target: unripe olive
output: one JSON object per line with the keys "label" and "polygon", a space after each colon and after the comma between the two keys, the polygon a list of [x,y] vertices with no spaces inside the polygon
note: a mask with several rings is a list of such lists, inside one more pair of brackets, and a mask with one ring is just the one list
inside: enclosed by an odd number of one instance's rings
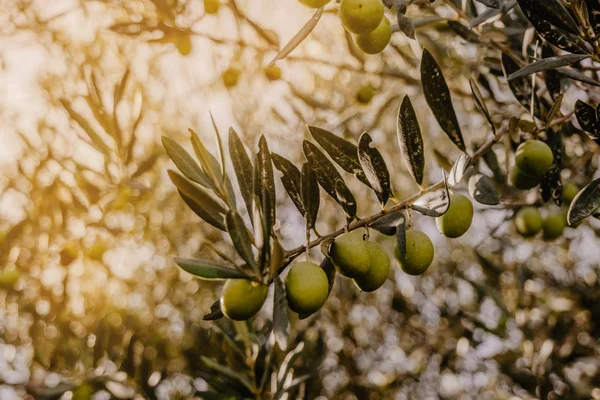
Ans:
{"label": "unripe olive", "polygon": [[555,212],[549,213],[543,223],[543,235],[544,239],[549,240],[553,240],[561,236],[565,228],[566,222],[565,218],[564,213],[559,211],[560,212]]}
{"label": "unripe olive", "polygon": [[222,80],[226,88],[231,88],[236,86],[240,75],[240,71],[233,67],[229,68],[223,72],[222,76]]}
{"label": "unripe olive", "polygon": [[365,244],[370,261],[370,267],[366,275],[354,279],[356,286],[363,291],[368,292],[372,292],[376,290],[384,284],[388,277],[390,269],[390,258],[383,246],[375,242],[365,242]]}
{"label": "unripe olive", "polygon": [[330,0],[299,0],[301,3],[308,7],[313,8],[318,8],[322,7],[328,3],[329,3]]}
{"label": "unripe olive", "polygon": [[16,269],[12,268],[10,269],[6,269],[2,271],[0,271],[0,287],[2,286],[11,287],[15,285],[18,281],[20,277],[20,272]]}
{"label": "unripe olive", "polygon": [[188,35],[181,35],[177,40],[177,48],[180,54],[184,56],[185,56],[191,53],[192,49],[192,44],[191,37]]}
{"label": "unripe olive", "polygon": [[370,265],[370,260],[361,231],[353,231],[341,235],[335,240],[331,247],[330,255],[333,263],[343,275],[352,278],[363,276],[368,272]]}
{"label": "unripe olive", "polygon": [[74,400],[89,400],[91,399],[94,392],[91,386],[85,383],[84,383],[74,390],[73,390],[71,399]]}
{"label": "unripe olive", "polygon": [[311,314],[319,310],[325,302],[329,293],[329,282],[326,274],[320,266],[310,262],[309,261],[295,263],[290,269],[285,281],[287,298],[290,309],[299,314]]}
{"label": "unripe olive", "polygon": [[523,174],[533,177],[540,178],[552,168],[553,158],[553,153],[549,146],[540,140],[528,140],[520,145],[517,149],[515,156],[515,163]]}
{"label": "unripe olive", "polygon": [[206,13],[209,14],[216,14],[218,11],[220,7],[220,0],[204,0],[204,8]]}
{"label": "unripe olive", "polygon": [[573,200],[579,192],[579,187],[576,185],[572,183],[568,183],[563,186],[562,196],[563,202],[567,205],[569,205]]}
{"label": "unripe olive", "polygon": [[355,42],[358,48],[367,54],[377,54],[384,50],[391,38],[391,28],[389,19],[384,16],[378,26],[373,31],[355,36]]}
{"label": "unripe olive", "polygon": [[370,32],[379,26],[384,14],[384,7],[381,0],[342,0],[339,6],[339,15],[342,23],[346,30],[355,34],[362,34]]}
{"label": "unripe olive", "polygon": [[417,230],[410,229],[406,231],[406,255],[402,257],[397,246],[395,249],[395,256],[399,263],[402,270],[409,275],[418,275],[423,274],[432,263],[434,256],[434,248],[432,242],[426,234]]}
{"label": "unripe olive", "polygon": [[101,261],[105,252],[107,251],[107,244],[102,241],[96,241],[93,245],[89,247],[84,250],[85,255],[89,258],[96,261]]}
{"label": "unripe olive", "polygon": [[457,238],[465,234],[471,225],[473,217],[473,205],[469,198],[461,194],[452,192],[450,195],[450,206],[447,212],[443,215],[436,218],[436,224],[440,233],[450,238]]}
{"label": "unripe olive", "polygon": [[281,70],[278,66],[274,65],[271,66],[266,68],[265,67],[264,73],[268,80],[271,81],[279,80],[280,79],[282,75]]}
{"label": "unripe olive", "polygon": [[518,232],[520,234],[524,237],[530,237],[534,236],[542,230],[543,224],[543,220],[538,210],[534,207],[528,206],[520,209],[517,213],[515,219],[515,225]]}
{"label": "unripe olive", "polygon": [[540,182],[539,178],[529,176],[522,173],[518,166],[515,165],[512,169],[510,173],[510,180],[512,185],[517,188],[523,190],[528,190],[538,185]]}
{"label": "unripe olive", "polygon": [[229,279],[224,285],[220,301],[221,309],[225,316],[233,320],[246,320],[255,315],[259,312],[266,299],[268,292],[268,287],[249,280],[241,279]]}
{"label": "unripe olive", "polygon": [[374,88],[370,85],[365,85],[360,88],[356,95],[356,99],[359,103],[364,104],[365,104],[369,103],[374,96],[375,92]]}

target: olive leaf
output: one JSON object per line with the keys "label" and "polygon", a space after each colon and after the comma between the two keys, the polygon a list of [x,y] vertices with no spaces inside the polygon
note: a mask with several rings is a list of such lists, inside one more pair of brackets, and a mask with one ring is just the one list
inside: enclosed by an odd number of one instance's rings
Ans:
{"label": "olive leaf", "polygon": [[208,212],[199,204],[189,197],[184,194],[180,191],[178,191],[180,196],[191,210],[203,220],[208,223],[214,227],[223,231],[227,231],[226,225],[221,215],[217,214],[213,214]]}
{"label": "olive leaf", "polygon": [[273,315],[272,330],[275,340],[280,349],[284,350],[288,347],[289,334],[288,330],[289,328],[288,305],[286,295],[286,290],[282,281],[279,275],[277,275],[273,278],[274,286]]}
{"label": "olive leaf", "polygon": [[439,124],[442,129],[459,149],[466,151],[465,145],[455,111],[452,104],[450,91],[440,68],[437,62],[428,50],[424,49],[421,64],[421,78],[424,94],[427,102]]}
{"label": "olive leaf", "polygon": [[469,25],[472,28],[480,25],[501,14],[506,14],[512,10],[517,4],[517,0],[507,0],[509,1],[504,1],[504,3],[500,5],[500,8],[492,8],[483,12],[473,19],[471,21]]}
{"label": "olive leaf", "polygon": [[404,161],[410,173],[418,184],[422,186],[424,169],[424,152],[423,139],[421,135],[421,130],[418,122],[417,117],[409,97],[405,96],[399,109],[397,124],[397,133]]}
{"label": "olive leaf", "polygon": [[399,11],[397,13],[397,21],[399,29],[403,33],[409,38],[414,40],[416,38],[416,34],[415,27],[411,18],[408,17]]}
{"label": "olive leaf", "polygon": [[358,159],[368,181],[370,186],[375,192],[382,206],[385,206],[391,194],[390,174],[381,153],[375,148],[371,147],[372,139],[370,135],[365,132],[360,137],[358,147]]}
{"label": "olive leaf", "polygon": [[600,35],[600,0],[584,0],[588,10],[589,20],[592,27],[597,36]]}
{"label": "olive leaf", "polygon": [[253,392],[253,385],[245,376],[231,368],[227,366],[222,365],[205,356],[200,356],[200,361],[209,369],[214,371],[221,376],[225,377],[230,379],[237,384],[240,384],[244,387],[251,392]]}
{"label": "olive leaf", "polygon": [[[335,167],[319,149],[313,144],[305,140],[303,143],[303,150],[312,170],[315,172],[319,185],[337,202],[342,206],[347,213],[352,211],[356,212],[356,204],[353,196],[344,182],[342,177]],[[339,198],[340,193],[345,198]]]}
{"label": "olive leaf", "polygon": [[468,42],[473,43],[480,43],[481,41],[479,35],[468,27],[457,21],[450,20],[447,25],[456,33]]}
{"label": "olive leaf", "polygon": [[253,173],[254,168],[246,150],[236,131],[232,128],[230,128],[228,141],[229,147],[229,153],[234,169],[240,191],[249,215],[251,215],[252,209],[253,187]]}
{"label": "olive leaf", "polygon": [[411,209],[412,209],[426,216],[435,217],[439,217],[445,214],[448,210],[450,206],[450,197],[448,189],[447,177],[444,171],[442,171],[443,177],[443,187],[431,192],[425,193],[411,205]]}
{"label": "olive leaf", "polygon": [[478,172],[469,177],[468,189],[472,198],[481,204],[488,205],[498,205],[500,202],[500,197],[492,180],[487,176]]}
{"label": "olive leaf", "polygon": [[500,184],[505,184],[506,178],[498,160],[497,156],[494,150],[490,148],[490,150],[486,152],[483,156],[483,160],[488,167],[492,172],[494,176],[495,181]]}
{"label": "olive leaf", "polygon": [[379,219],[375,222],[370,225],[371,228],[374,229],[387,236],[394,236],[396,233],[397,226],[405,222],[406,218],[403,212],[398,211],[389,214]]}
{"label": "olive leaf", "polygon": [[301,179],[301,172],[292,162],[281,156],[273,152],[271,155],[273,163],[276,169],[282,172],[281,181],[287,193],[296,207],[303,216],[305,215],[305,209],[302,198]]}
{"label": "olive leaf", "polygon": [[257,159],[255,167],[255,195],[259,198],[263,213],[263,217],[266,223],[266,227],[269,231],[269,236],[276,219],[276,192],[274,180],[273,166],[267,142],[265,137],[262,134],[259,140],[259,150],[257,154]]}
{"label": "olive leaf", "polygon": [[199,165],[196,163],[188,152],[174,140],[166,136],[162,136],[162,143],[169,157],[174,163],[177,168],[189,179],[205,187],[212,187],[212,184],[206,175],[201,169]]}
{"label": "olive leaf", "polygon": [[475,99],[476,103],[478,107],[483,113],[486,119],[491,127],[495,136],[496,133],[496,129],[488,109],[484,99],[478,86],[476,82],[471,78],[469,78],[469,82],[472,93]]}
{"label": "olive leaf", "polygon": [[[532,94],[532,84],[531,79],[524,77],[519,78],[508,81],[509,87],[511,91],[519,103],[529,112],[531,108]],[[502,57],[502,66],[504,74],[506,78],[520,69],[519,65],[507,54],[503,52]],[[534,96],[535,100],[535,105],[534,109],[535,115],[539,117],[539,113],[538,98]]]}
{"label": "olive leaf", "polygon": [[220,319],[224,317],[224,315],[221,309],[220,303],[220,299],[216,299],[218,300],[214,301],[210,308],[209,312],[207,313],[203,316],[203,320],[208,321],[212,321]]}
{"label": "olive leaf", "polygon": [[[547,70],[544,75],[544,81],[549,93],[554,101],[562,91],[561,84],[561,74],[556,70]],[[546,42],[544,42],[542,46],[542,58],[548,58],[556,56],[554,49],[551,45]]]}
{"label": "olive leaf", "polygon": [[[336,269],[333,264],[330,258],[326,256],[319,265],[323,269],[327,276],[329,286],[328,289],[328,295],[331,291],[335,282],[336,273]],[[315,313],[311,313],[309,314],[299,314],[298,316],[300,320],[305,319]]]}
{"label": "olive leaf", "polygon": [[252,240],[249,232],[242,218],[236,210],[230,210],[227,214],[226,219],[227,225],[227,229],[237,252],[247,264],[256,270],[256,263],[252,249]]}
{"label": "olive leaf", "polygon": [[550,43],[561,49],[578,54],[585,54],[594,52],[592,47],[579,36],[580,32],[579,26],[568,11],[559,0],[517,0],[525,16],[541,36]]}
{"label": "olive leaf", "polygon": [[487,6],[495,9],[499,9],[501,5],[501,0],[474,0],[476,1]]}
{"label": "olive leaf", "polygon": [[463,153],[457,159],[454,163],[450,172],[448,176],[448,185],[452,187],[456,186],[463,180],[465,173],[471,164],[472,158],[467,154]]}
{"label": "olive leaf", "polygon": [[563,188],[560,173],[562,168],[563,148],[563,135],[557,132],[552,129],[548,129],[546,133],[548,139],[547,143],[551,149],[553,154],[553,161],[551,169],[543,176],[540,187],[542,199],[545,203],[552,198],[559,207],[562,205],[562,190]]}
{"label": "olive leaf", "polygon": [[305,211],[306,227],[308,230],[313,229],[316,223],[318,212],[320,205],[320,193],[316,174],[307,161],[302,167],[300,187],[301,199]]}
{"label": "olive leaf", "polygon": [[345,171],[354,175],[364,184],[369,185],[369,181],[365,175],[359,160],[357,150],[357,146],[347,140],[336,135],[331,132],[324,129],[309,125],[307,127],[311,135],[332,159],[336,163]]}
{"label": "olive leaf", "polygon": [[398,253],[403,260],[406,256],[406,229],[407,231],[406,223],[406,219],[401,219],[396,227],[396,232],[395,232],[397,248],[398,248]]}
{"label": "olive leaf", "polygon": [[590,139],[600,145],[600,122],[598,118],[599,112],[600,110],[578,99],[575,105],[575,114],[578,122],[581,127]]}
{"label": "olive leaf", "polygon": [[596,179],[581,190],[575,197],[570,206],[567,217],[569,225],[572,225],[594,214],[600,207],[600,179]]}
{"label": "olive leaf", "polygon": [[534,73],[550,70],[574,64],[590,57],[590,55],[572,54],[566,54],[558,56],[546,58],[536,61],[526,66],[511,74],[508,78],[509,81],[512,80],[530,75]]}
{"label": "olive leaf", "polygon": [[556,72],[565,77],[585,83],[598,87],[600,87],[600,82],[597,81],[580,72],[568,67],[556,68]]}
{"label": "olive leaf", "polygon": [[177,265],[185,271],[201,279],[208,280],[239,279],[248,279],[251,277],[239,270],[210,260],[200,259],[182,258],[176,257],[174,260]]}

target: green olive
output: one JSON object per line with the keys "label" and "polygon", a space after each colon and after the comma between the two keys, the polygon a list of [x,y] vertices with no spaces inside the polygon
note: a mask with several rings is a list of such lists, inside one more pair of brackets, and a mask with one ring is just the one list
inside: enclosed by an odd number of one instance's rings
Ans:
{"label": "green olive", "polygon": [[535,207],[528,206],[520,209],[517,213],[515,218],[515,222],[516,228],[519,234],[526,238],[534,236],[542,230],[543,226],[543,220],[539,212]]}
{"label": "green olive", "polygon": [[419,275],[424,273],[432,263],[434,256],[434,248],[432,242],[426,234],[417,230],[410,229],[406,231],[406,255],[402,257],[397,246],[395,249],[395,256],[399,263],[402,270],[409,275]]}
{"label": "green olive", "polygon": [[390,22],[387,17],[384,16],[378,26],[373,31],[363,34],[355,35],[355,42],[357,47],[367,54],[376,54],[382,52],[388,44],[391,38],[391,29]]}
{"label": "green olive", "polygon": [[220,301],[221,309],[225,316],[233,320],[246,320],[257,314],[260,310],[266,299],[268,292],[268,287],[249,280],[241,279],[229,279],[224,285]]}
{"label": "green olive", "polygon": [[184,56],[185,56],[191,53],[192,49],[192,44],[191,37],[188,35],[181,35],[177,40],[177,48],[180,54]]}
{"label": "green olive", "polygon": [[356,95],[356,99],[359,103],[364,104],[368,104],[374,96],[375,92],[374,88],[370,85],[365,85],[360,88]]}
{"label": "green olive", "polygon": [[553,153],[549,146],[540,140],[528,140],[520,145],[517,149],[515,156],[515,162],[522,173],[528,176],[536,178],[541,178],[549,171],[552,166],[553,160]]}
{"label": "green olive", "polygon": [[510,173],[510,180],[512,185],[516,188],[523,190],[528,190],[538,185],[540,182],[539,178],[529,176],[524,174],[520,171],[519,167],[515,165],[512,169]]}
{"label": "green olive", "polygon": [[265,68],[264,72],[266,77],[269,81],[273,81],[281,79],[282,73],[281,74],[281,69],[277,66],[276,65],[272,65],[272,66]]}
{"label": "green olive", "polygon": [[1,271],[0,272],[0,286],[12,287],[13,286],[17,283],[20,277],[20,272],[16,269],[12,268],[10,269],[5,269]]}
{"label": "green olive", "polygon": [[74,400],[89,400],[91,399],[94,392],[92,387],[86,383],[84,383],[74,390],[73,390],[71,399]]}
{"label": "green olive", "polygon": [[333,263],[343,275],[352,278],[363,276],[368,272],[370,265],[370,259],[363,238],[363,234],[361,230],[349,232],[337,237],[331,247],[330,255]]}
{"label": "green olive", "polygon": [[325,302],[329,293],[329,282],[326,274],[320,266],[310,262],[305,261],[294,264],[290,269],[285,281],[287,298],[290,309],[299,314],[311,314],[319,310]]}
{"label": "green olive", "polygon": [[458,238],[467,232],[471,225],[473,217],[473,205],[469,198],[461,194],[452,192],[450,195],[450,208],[445,214],[440,217],[436,218],[436,224],[440,233],[450,238]]}
{"label": "green olive", "polygon": [[368,292],[372,292],[376,290],[384,284],[388,277],[390,269],[390,258],[383,246],[375,242],[365,242],[365,244],[370,261],[370,267],[366,275],[354,279],[356,286],[363,291]]}
{"label": "green olive", "polygon": [[222,80],[225,86],[225,87],[230,88],[234,87],[237,85],[239,77],[241,73],[239,70],[233,67],[229,68],[223,72],[222,76]]}
{"label": "green olive", "polygon": [[328,2],[329,4],[330,0],[299,0],[302,4],[308,7],[313,8],[319,8],[325,6]]}
{"label": "green olive", "polygon": [[339,15],[342,23],[346,30],[355,34],[364,34],[372,31],[378,27],[384,15],[384,7],[381,0],[341,0],[339,7]]}
{"label": "green olive", "polygon": [[556,239],[562,235],[565,228],[566,222],[565,217],[563,212],[559,211],[557,212],[549,213],[543,223],[543,235],[544,239],[548,240],[552,240]]}
{"label": "green olive", "polygon": [[562,196],[564,204],[570,205],[570,204],[574,199],[579,192],[579,188],[576,184],[572,183],[568,183],[563,186]]}
{"label": "green olive", "polygon": [[220,0],[204,0],[204,8],[206,13],[209,14],[216,14],[218,11],[220,7]]}

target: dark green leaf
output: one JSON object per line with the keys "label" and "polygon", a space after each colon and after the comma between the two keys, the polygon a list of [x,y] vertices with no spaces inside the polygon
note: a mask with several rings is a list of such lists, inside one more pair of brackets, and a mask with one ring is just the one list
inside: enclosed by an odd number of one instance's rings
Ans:
{"label": "dark green leaf", "polygon": [[401,258],[406,258],[406,228],[407,230],[406,223],[406,218],[400,220],[399,224],[396,227],[396,233],[395,231],[396,239],[396,243],[398,250],[398,252]]}
{"label": "dark green leaf", "polygon": [[600,87],[600,82],[597,81],[580,72],[568,67],[557,68],[556,70],[559,74],[565,77],[582,82],[588,84],[598,87]]}
{"label": "dark green leaf", "polygon": [[274,181],[273,166],[267,142],[265,137],[262,134],[259,143],[259,150],[257,154],[255,185],[255,193],[261,201],[261,205],[267,228],[270,232],[276,220],[276,194]]}
{"label": "dark green leaf", "polygon": [[468,189],[472,198],[481,204],[488,205],[498,205],[500,202],[500,197],[492,180],[488,177],[480,173],[474,173],[469,179]]}
{"label": "dark green leaf", "polygon": [[174,170],[168,170],[168,175],[179,191],[194,201],[209,213],[219,214],[223,214],[227,211],[204,190]]}
{"label": "dark green leaf", "polygon": [[252,249],[252,243],[250,234],[247,229],[242,218],[236,210],[230,210],[227,214],[226,220],[227,224],[227,229],[234,245],[238,253],[247,264],[255,269],[256,263]]}
{"label": "dark green leaf", "polygon": [[585,0],[585,4],[587,5],[589,20],[592,27],[597,36],[600,35],[600,0]]}
{"label": "dark green leaf", "polygon": [[177,191],[182,198],[188,207],[197,215],[206,222],[214,227],[223,231],[227,231],[226,225],[224,220],[220,214],[214,214],[210,213],[192,199],[184,194],[180,191]]}
{"label": "dark green leaf", "polygon": [[218,300],[214,301],[210,308],[209,312],[203,316],[203,320],[210,321],[212,321],[220,319],[224,317],[224,315],[221,309],[220,303],[220,299],[216,299]]}
{"label": "dark green leaf", "polygon": [[484,157],[483,155],[483,160],[490,169],[494,175],[494,180],[499,184],[505,183],[505,177],[504,173],[501,168],[496,154],[491,148],[489,151],[485,152]]}
{"label": "dark green leaf", "polygon": [[405,96],[399,109],[397,125],[397,133],[404,161],[412,176],[419,185],[422,185],[424,168],[424,150],[423,141],[420,128],[415,111],[408,96]]}
{"label": "dark green leaf", "polygon": [[336,196],[339,204],[341,205],[349,220],[354,219],[356,215],[357,209],[357,205],[355,199],[353,195],[343,180],[336,180],[335,186]]}
{"label": "dark green leaf", "polygon": [[462,180],[467,170],[471,164],[471,158],[468,154],[462,153],[459,157],[454,163],[448,177],[448,186],[454,187],[458,185]]}
{"label": "dark green leaf", "polygon": [[178,169],[189,179],[205,187],[213,187],[212,184],[206,175],[185,149],[172,139],[162,135],[162,143],[169,157],[175,164]]}
{"label": "dark green leaf", "polygon": [[563,148],[563,135],[551,129],[547,129],[548,142],[547,143],[551,149],[553,154],[553,163],[551,169],[546,173],[542,179],[540,187],[542,199],[545,203],[552,198],[559,207],[562,205],[562,183],[560,175],[560,172],[562,168]]}
{"label": "dark green leaf", "polygon": [[550,43],[561,49],[578,54],[586,54],[594,52],[587,42],[579,36],[579,27],[565,7],[557,0],[517,0],[524,14],[542,37]]}
{"label": "dark green leaf", "polygon": [[480,43],[480,36],[468,27],[457,21],[450,20],[448,23],[449,27],[460,36],[468,42],[475,43]]}
{"label": "dark green leaf", "polygon": [[557,68],[574,64],[590,57],[590,55],[571,54],[562,55],[543,59],[534,62],[524,67],[513,73],[508,77],[509,81],[512,80],[531,75],[531,74],[548,70],[553,70]]}
{"label": "dark green leaf", "polygon": [[279,348],[283,350],[287,348],[289,336],[288,330],[289,326],[288,309],[288,305],[286,295],[286,291],[281,279],[278,275],[273,278],[274,284],[273,317],[272,328],[276,343],[278,344]]}
{"label": "dark green leaf", "polygon": [[411,205],[412,209],[424,215],[432,217],[438,217],[444,215],[448,210],[450,206],[450,198],[445,174],[444,172],[443,187],[432,192],[425,193]]}
{"label": "dark green leaf", "polygon": [[[555,70],[549,70],[545,72],[544,80],[549,93],[554,101],[562,91],[561,84],[561,76],[559,72]],[[556,56],[554,49],[551,45],[546,42],[544,42],[542,46],[542,58],[548,58]]]}
{"label": "dark green leaf", "polygon": [[313,229],[316,223],[318,212],[320,205],[320,195],[317,177],[317,175],[311,167],[309,162],[303,164],[301,175],[301,196],[303,205],[305,212],[306,225],[307,229]]}
{"label": "dark green leaf", "polygon": [[[510,80],[508,82],[510,89],[517,100],[527,111],[531,111],[532,89],[532,80],[526,77],[521,77],[521,78]],[[504,74],[506,78],[520,69],[519,65],[509,56],[503,52],[502,57],[502,65]],[[537,97],[535,97],[536,101],[535,106],[535,113],[539,118],[539,109]]]}
{"label": "dark green leaf", "polygon": [[278,171],[282,172],[281,181],[286,191],[296,207],[303,216],[305,215],[305,210],[302,199],[301,184],[301,172],[292,162],[281,156],[275,153],[271,153],[273,164]]}
{"label": "dark green leaf", "polygon": [[465,145],[457,118],[452,104],[450,92],[445,79],[439,66],[429,51],[424,48],[421,64],[421,78],[425,97],[435,117],[443,130],[449,137],[461,150],[466,151]]}
{"label": "dark green leaf", "polygon": [[369,182],[360,164],[357,153],[357,146],[347,140],[340,137],[324,129],[308,125],[308,130],[316,141],[343,170],[356,176],[359,180],[369,186]]}
{"label": "dark green leaf", "polygon": [[253,386],[251,383],[245,376],[229,367],[220,364],[214,361],[209,358],[204,356],[200,356],[201,360],[207,367],[221,375],[222,375],[239,383],[245,387],[252,392],[254,392]]}
{"label": "dark green leaf", "polygon": [[598,119],[598,114],[596,109],[588,104],[578,99],[575,105],[575,112],[578,122],[581,127],[586,133],[589,138],[595,142],[600,145],[600,122]]}
{"label": "dark green leaf", "polygon": [[232,128],[230,128],[228,141],[229,145],[229,152],[236,176],[242,197],[250,216],[252,212],[253,184],[253,166],[246,150],[236,131]]}
{"label": "dark green leaf", "polygon": [[475,0],[478,2],[492,8],[499,9],[501,4],[501,1],[499,0]]}
{"label": "dark green leaf", "polygon": [[387,236],[394,236],[396,233],[397,226],[402,223],[405,223],[406,218],[403,212],[393,212],[381,218],[369,226],[374,229]]}
{"label": "dark green leaf", "polygon": [[498,9],[494,8],[485,11],[472,20],[469,25],[472,28],[478,26],[495,17],[500,14],[506,14],[514,8],[517,4],[517,0],[506,0]]}
{"label": "dark green leaf", "polygon": [[201,279],[208,280],[239,279],[249,279],[248,275],[232,267],[217,263],[211,260],[199,259],[175,258],[174,260],[177,265],[187,272]]}
{"label": "dark green leaf", "polygon": [[594,214],[600,207],[600,179],[596,179],[580,191],[574,199],[570,206],[568,214],[568,222],[570,226]]}
{"label": "dark green leaf", "polygon": [[372,139],[369,134],[365,132],[360,136],[358,147],[358,157],[359,161],[371,188],[375,191],[382,207],[386,204],[391,194],[390,174],[381,153],[375,148],[371,147]]}

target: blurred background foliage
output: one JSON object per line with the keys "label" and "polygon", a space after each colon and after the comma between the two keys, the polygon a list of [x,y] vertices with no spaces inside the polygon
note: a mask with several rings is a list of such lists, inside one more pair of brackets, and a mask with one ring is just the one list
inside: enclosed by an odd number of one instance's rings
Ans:
{"label": "blurred background foliage", "polygon": [[[328,8],[314,32],[290,55],[278,63],[283,77],[272,80],[264,74],[266,65],[312,14],[295,0],[226,0],[216,13],[208,14],[201,0],[0,0],[0,344],[0,399],[36,398],[93,399],[126,398],[175,399],[206,398],[209,384],[226,398],[231,382],[244,379],[218,380],[232,371],[267,386],[273,398],[283,386],[296,388],[282,397],[364,399],[370,398],[419,399],[600,398],[598,223],[590,220],[555,243],[517,238],[510,220],[513,208],[479,208],[472,228],[463,239],[451,243],[438,234],[431,218],[415,217],[413,223],[430,234],[436,245],[436,263],[424,277],[409,277],[398,269],[376,294],[359,293],[349,281],[338,280],[326,307],[314,317],[294,323],[289,351],[274,350],[269,341],[269,307],[249,324],[201,320],[219,294],[219,285],[194,279],[173,265],[173,255],[216,257],[208,242],[226,254],[233,251],[220,232],[201,222],[184,204],[167,177],[168,159],[159,142],[164,134],[187,146],[189,127],[199,132],[212,152],[216,150],[209,109],[223,133],[232,125],[252,150],[261,133],[268,137],[270,149],[299,163],[307,124],[321,126],[354,140],[368,130],[391,168],[396,197],[402,199],[418,191],[401,162],[396,140],[396,111],[403,94],[410,94],[424,130],[428,183],[437,181],[459,153],[437,125],[423,98],[418,69],[422,46],[430,50],[443,66],[469,149],[482,145],[492,134],[470,93],[468,77],[480,81],[495,124],[529,114],[512,98],[500,67],[500,50],[521,54],[520,37],[526,33],[527,21],[514,12],[480,29],[481,43],[469,43],[449,28],[445,20],[478,12],[475,3],[450,0],[412,6],[407,13],[416,23],[418,42],[398,33],[381,56],[365,56],[356,49],[340,24],[334,7]],[[566,124],[564,178],[585,185],[594,174],[598,162],[592,146],[572,125]],[[303,240],[302,218],[279,189],[279,227],[285,248],[297,247]],[[327,233],[342,226],[345,216],[326,199],[316,228]],[[572,84],[565,93],[564,114],[568,115],[576,98],[598,103],[600,94]],[[374,213],[379,207],[375,198],[356,182],[350,182],[362,216]],[[511,143],[508,139],[495,146],[497,181],[504,181]],[[233,69],[238,82],[226,88],[221,74]],[[225,372],[203,361],[205,356],[229,367]],[[504,193],[516,202],[526,200],[522,194]],[[364,101],[365,87],[372,87],[374,98]],[[391,251],[390,239],[380,238]]]}

